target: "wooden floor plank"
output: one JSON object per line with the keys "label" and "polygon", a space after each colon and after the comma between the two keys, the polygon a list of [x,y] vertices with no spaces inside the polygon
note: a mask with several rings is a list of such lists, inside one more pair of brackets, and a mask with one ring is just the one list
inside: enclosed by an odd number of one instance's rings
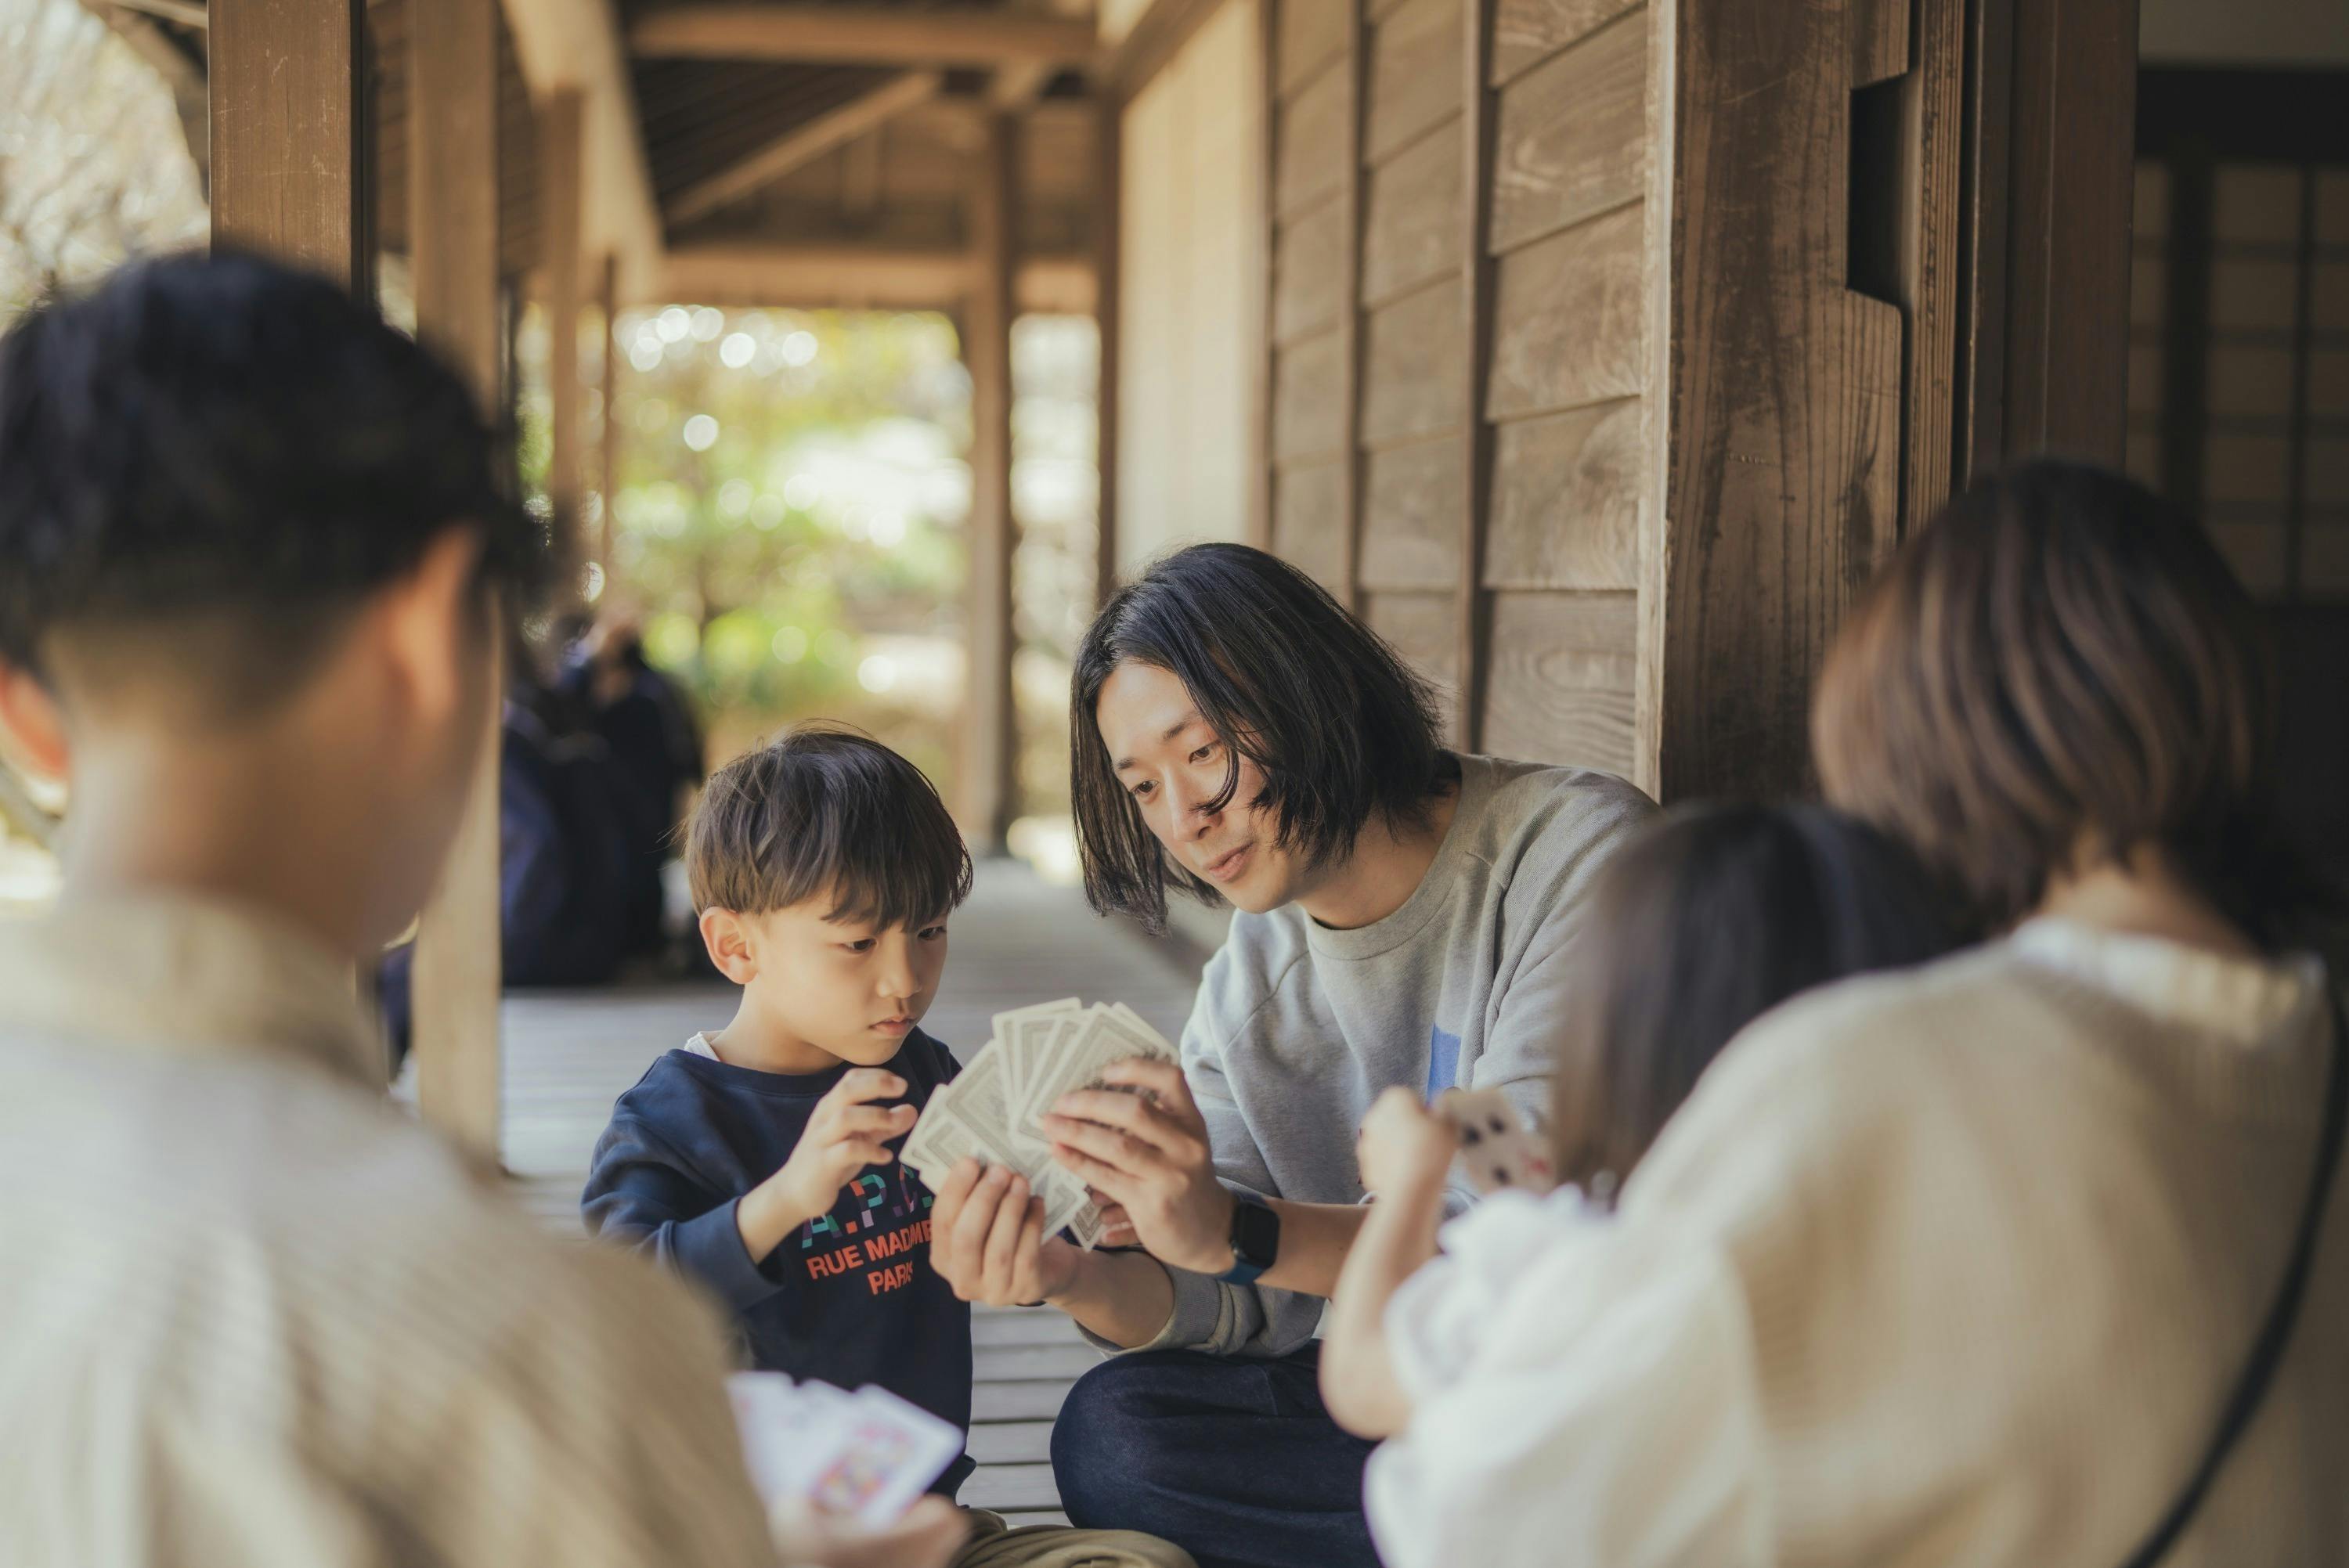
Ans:
{"label": "wooden floor plank", "polygon": [[1032,1462],[1049,1462],[1052,1421],[1046,1419],[984,1424],[973,1427],[968,1451],[982,1464]]}
{"label": "wooden floor plank", "polygon": [[973,1421],[978,1423],[1056,1418],[1068,1392],[1069,1383],[1061,1380],[1050,1379],[1023,1382],[979,1382],[973,1389]]}
{"label": "wooden floor plank", "polygon": [[964,1505],[1002,1511],[1057,1510],[1060,1502],[1050,1463],[982,1465],[962,1487],[958,1498]]}

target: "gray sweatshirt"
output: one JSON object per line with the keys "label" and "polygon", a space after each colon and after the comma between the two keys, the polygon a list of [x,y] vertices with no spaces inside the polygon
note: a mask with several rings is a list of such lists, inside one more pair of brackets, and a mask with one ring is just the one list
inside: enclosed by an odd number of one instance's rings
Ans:
{"label": "gray sweatshirt", "polygon": [[[1219,1176],[1231,1187],[1304,1203],[1356,1203],[1363,1199],[1354,1144],[1361,1119],[1383,1088],[1402,1084],[1433,1096],[1453,1086],[1506,1088],[1520,1106],[1547,1118],[1551,1061],[1575,979],[1589,888],[1599,863],[1656,810],[1635,786],[1599,772],[1464,756],[1455,815],[1422,883],[1399,910],[1365,928],[1322,928],[1293,904],[1262,914],[1240,913],[1207,968],[1180,1046],[1186,1077],[1206,1120]],[[1223,1355],[1280,1356],[1313,1338],[1324,1306],[1321,1298],[1172,1270],[1175,1303],[1169,1324],[1146,1348],[1189,1347]]]}

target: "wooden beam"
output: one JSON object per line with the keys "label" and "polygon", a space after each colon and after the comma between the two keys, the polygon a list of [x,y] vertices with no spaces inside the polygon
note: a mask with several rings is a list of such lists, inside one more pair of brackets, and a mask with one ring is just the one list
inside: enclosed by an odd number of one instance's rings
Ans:
{"label": "wooden beam", "polygon": [[[503,333],[499,281],[499,128],[495,0],[409,0],[408,121],[410,269],[419,337],[459,370],[482,410],[499,405]],[[502,1074],[500,998],[502,986],[499,796],[502,637],[490,639],[486,727],[463,815],[439,885],[421,913],[410,975],[412,1038],[419,1109],[423,1116],[481,1158],[494,1162],[500,1147]]]}
{"label": "wooden beam", "polygon": [[1027,61],[1006,66],[998,70],[988,84],[987,94],[988,101],[995,108],[1016,110],[1032,106],[1061,67],[1050,62]]}
{"label": "wooden beam", "polygon": [[218,0],[210,12],[209,125],[212,159],[212,232],[216,244],[240,245],[306,266],[365,297],[372,296],[372,257],[365,186],[365,0]]}
{"label": "wooden beam", "polygon": [[1123,108],[1113,98],[1097,101],[1094,119],[1093,167],[1094,311],[1098,337],[1096,406],[1097,535],[1095,610],[1106,603],[1118,587],[1118,441],[1121,316],[1120,284],[1122,206]]}
{"label": "wooden beam", "polygon": [[[1226,0],[1151,0],[1148,6],[1120,40],[1104,73],[1112,97],[1130,101],[1176,56]],[[1272,0],[1257,0],[1267,42],[1263,60],[1270,61],[1275,5]]]}
{"label": "wooden beam", "polygon": [[585,253],[617,257],[622,299],[648,300],[658,293],[663,255],[663,230],[647,159],[627,58],[612,5],[574,0],[503,0],[517,60],[534,101],[543,107],[558,90],[575,89],[583,99],[585,184],[581,198],[581,233]]}
{"label": "wooden beam", "polygon": [[957,6],[920,10],[870,7],[709,4],[678,5],[641,15],[628,29],[627,46],[640,57],[933,66],[999,67],[1024,61],[1075,67],[1090,62],[1098,48],[1093,26],[1082,19]]}
{"label": "wooden beam", "polygon": [[[743,306],[944,309],[955,307],[977,287],[978,263],[970,253],[892,246],[713,242],[672,248],[658,296],[664,301]],[[1095,309],[1096,262],[1083,253],[1026,256],[1015,268],[1014,294],[1017,308],[1023,313],[1086,315]]]}
{"label": "wooden beam", "polygon": [[582,231],[584,96],[578,88],[562,88],[549,97],[539,114],[539,164],[543,314],[548,345],[550,445],[546,488],[553,512],[558,557],[569,570],[580,563],[584,464],[578,343],[585,267]]}
{"label": "wooden beam", "polygon": [[1495,263],[1487,242],[1494,192],[1498,94],[1491,86],[1497,0],[1467,0],[1464,7],[1463,162],[1464,225],[1461,239],[1461,311],[1465,331],[1463,452],[1464,474],[1456,618],[1458,685],[1454,717],[1454,739],[1462,751],[1479,749],[1490,655],[1490,597],[1484,586],[1485,545],[1491,506],[1494,431],[1486,412],[1495,332]]}
{"label": "wooden beam", "polygon": [[208,29],[212,15],[205,5],[193,0],[104,0],[105,4],[117,10],[139,13],[199,31]]}
{"label": "wooden beam", "polygon": [[824,112],[683,191],[667,205],[665,215],[671,225],[681,225],[704,216],[881,126],[907,108],[936,97],[944,86],[944,75],[936,71],[908,72],[833,109]]}
{"label": "wooden beam", "polygon": [[975,283],[963,310],[964,357],[972,380],[971,506],[968,529],[970,595],[967,635],[968,680],[960,786],[965,832],[982,852],[1000,851],[1018,807],[1012,567],[1018,532],[1011,509],[1011,401],[1010,334],[1013,317],[1013,237],[1016,231],[1017,122],[1009,113],[990,115],[969,213]]}
{"label": "wooden beam", "polygon": [[[1257,179],[1257,222],[1249,226],[1254,252],[1248,272],[1257,289],[1247,308],[1257,325],[1257,350],[1250,388],[1251,473],[1244,538],[1251,546],[1269,552],[1272,547],[1274,492],[1273,431],[1277,361],[1275,347],[1273,273],[1278,211],[1277,86],[1273,67],[1278,44],[1277,0],[1254,0],[1257,11],[1256,78],[1243,88],[1259,109],[1253,159]],[[1185,17],[1179,36],[1154,57],[1134,57],[1135,40],[1162,7],[1178,0],[1157,0],[1127,36],[1112,79],[1119,101],[1130,101],[1195,33],[1206,16]]]}

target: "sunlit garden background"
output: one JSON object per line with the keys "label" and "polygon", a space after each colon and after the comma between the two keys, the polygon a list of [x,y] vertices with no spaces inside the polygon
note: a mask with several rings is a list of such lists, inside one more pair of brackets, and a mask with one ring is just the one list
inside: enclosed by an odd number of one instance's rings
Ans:
{"label": "sunlit garden background", "polygon": [[[817,717],[862,727],[913,758],[955,799],[963,701],[971,392],[950,318],[927,313],[730,311],[684,302],[618,314],[614,407],[603,408],[603,332],[591,314],[580,346],[590,452],[607,416],[614,438],[609,559],[582,570],[573,610],[640,624],[647,657],[690,694],[717,761],[781,725]],[[74,0],[0,0],[0,324],[51,289],[92,278],[129,255],[202,243],[207,228],[202,182],[162,78]],[[1095,328],[1088,317],[1030,316],[1014,327],[1013,503],[1020,535],[1014,576],[1023,812],[1011,845],[1056,880],[1074,875],[1067,814],[1066,696],[1070,654],[1092,606],[1096,535]],[[59,800],[0,779],[0,903],[40,899],[54,882],[54,861],[37,842]],[[535,311],[525,310],[515,335],[525,493],[540,496],[548,445],[547,344]],[[404,281],[395,262],[381,280],[387,316],[408,319]],[[593,470],[582,531],[591,557],[605,526]]]}

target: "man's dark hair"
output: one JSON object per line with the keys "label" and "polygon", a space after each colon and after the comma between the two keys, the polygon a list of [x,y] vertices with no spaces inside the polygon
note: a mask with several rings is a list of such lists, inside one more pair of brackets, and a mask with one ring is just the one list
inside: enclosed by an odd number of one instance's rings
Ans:
{"label": "man's dark hair", "polygon": [[500,489],[502,446],[456,373],[327,281],[253,255],[220,252],[131,263],[91,291],[31,310],[0,341],[0,659],[42,674],[61,639],[98,648],[155,637],[181,637],[181,660],[227,715],[261,710],[296,686],[365,596],[414,569],[435,537],[460,524],[481,536],[483,583],[512,590],[536,587],[547,556],[542,531]]}
{"label": "man's dark hair", "polygon": [[1828,799],[1900,836],[1994,926],[2026,914],[2080,853],[2118,863],[2141,846],[2158,846],[2209,900],[2254,940],[2271,944],[2333,899],[2285,835],[2274,797],[2279,692],[2258,611],[2205,532],[2182,512],[2122,476],[2076,463],[2038,459],[1991,478],[1950,503],[1901,552],[1847,618],[1829,653],[1812,707],[1813,747]]}
{"label": "man's dark hair", "polygon": [[1164,668],[1181,679],[1203,717],[1229,747],[1233,765],[1215,810],[1230,804],[1243,755],[1263,770],[1265,789],[1247,805],[1275,811],[1278,846],[1301,849],[1317,864],[1344,859],[1374,815],[1394,828],[1424,821],[1449,773],[1432,689],[1391,646],[1303,573],[1261,550],[1220,543],[1188,547],[1157,561],[1112,597],[1086,632],[1075,658],[1071,714],[1073,809],[1088,896],[1096,911],[1131,914],[1154,931],[1164,928],[1169,871],[1184,890],[1208,904],[1219,900],[1212,886],[1168,860],[1114,769],[1096,721],[1101,689],[1117,666],[1131,662]]}
{"label": "man's dark hair", "polygon": [[1606,862],[1595,889],[1582,984],[1559,1043],[1555,1132],[1559,1176],[1588,1189],[1601,1177],[1626,1179],[1711,1062],[1747,1024],[1781,1002],[1817,985],[1863,973],[1919,964],[1953,949],[1961,934],[1947,900],[1907,848],[1887,835],[1820,806],[1685,808],[1646,831]]}
{"label": "man's dark hair", "polygon": [[960,905],[972,889],[973,866],[967,849],[936,789],[914,764],[873,738],[832,728],[799,727],[732,760],[712,774],[687,830],[687,861],[695,907],[756,915],[822,896],[830,900],[825,917],[885,928],[909,926],[936,919]]}

